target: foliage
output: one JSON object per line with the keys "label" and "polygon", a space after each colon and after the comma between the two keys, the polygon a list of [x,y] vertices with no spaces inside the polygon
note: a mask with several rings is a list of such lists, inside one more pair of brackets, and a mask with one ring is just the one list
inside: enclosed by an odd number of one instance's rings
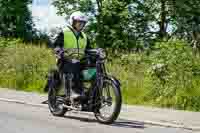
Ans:
{"label": "foliage", "polygon": [[33,24],[32,21],[31,14],[27,6],[27,5],[31,3],[31,0],[0,0],[0,36],[7,37],[16,37],[16,38],[20,37],[26,39],[30,39],[32,35],[32,28]]}
{"label": "foliage", "polygon": [[[200,87],[200,68],[199,70],[200,63],[199,58],[192,53],[192,49],[186,42],[178,40],[172,40],[168,42],[157,42],[155,46],[155,50],[149,53],[145,52],[138,53],[138,52],[122,50],[121,51],[117,50],[113,51],[112,49],[108,50],[109,57],[106,64],[109,73],[120,80],[121,84],[123,99],[124,103],[129,104],[140,104],[167,107],[179,109],[199,111],[200,109]],[[37,91],[42,92],[46,81],[46,75],[51,68],[55,66],[55,58],[50,50],[43,46],[34,46],[21,43],[21,41],[12,39],[7,41],[0,39],[1,48],[0,57],[0,87],[13,88],[28,91]],[[12,45],[12,43],[17,43],[17,45]]]}
{"label": "foliage", "polygon": [[[55,59],[50,49],[49,51],[45,46],[34,46],[30,44],[29,45],[21,43],[15,44],[18,40],[12,40],[14,41],[8,43],[15,43],[13,44],[15,45],[9,44],[9,47],[4,47],[4,49],[1,49],[0,60],[0,85],[1,87],[12,88],[19,90],[32,91],[37,91],[42,92],[45,84],[46,84],[46,76],[50,68],[54,66],[55,62]],[[1,40],[1,45],[7,45],[7,44],[2,41]]]}
{"label": "foliage", "polygon": [[200,4],[198,0],[193,0],[189,1],[185,0],[130,0],[127,1],[123,0],[98,0],[94,1],[90,0],[83,0],[79,1],[73,0],[55,0],[54,4],[58,9],[58,14],[69,16],[70,13],[76,10],[80,10],[87,13],[91,20],[87,30],[91,37],[90,39],[101,47],[122,48],[137,48],[144,49],[144,47],[154,45],[155,40],[159,40],[173,38],[183,38],[189,41],[193,40],[199,42],[198,34],[200,36],[197,31],[199,28],[199,10]]}
{"label": "foliage", "polygon": [[200,99],[200,91],[198,77],[199,79],[199,69],[196,69],[198,64],[200,64],[199,60],[192,52],[192,48],[186,43],[182,41],[168,41],[170,42],[162,43],[157,43],[157,45],[156,45],[158,49],[151,57],[153,67],[151,67],[150,71],[150,75],[152,78],[152,85],[149,96],[150,95],[154,102],[163,106],[171,107],[172,106],[176,108],[187,109],[193,106],[193,104],[197,105],[198,107],[199,108],[194,108],[195,110],[199,110],[200,104],[191,102],[192,101],[197,101],[194,99]]}
{"label": "foliage", "polygon": [[150,52],[150,54],[147,52],[138,53],[130,52],[124,52],[120,51],[116,52],[117,56],[113,55],[115,52],[112,52],[112,57],[107,65],[109,69],[110,73],[114,74],[120,81],[122,85],[123,99],[124,102],[130,104],[139,104],[157,106],[179,109],[187,110],[200,111],[200,87],[199,89],[200,81],[200,71],[199,67],[200,63],[199,58],[193,54],[192,49],[185,41],[181,40],[171,40],[168,42],[157,42],[155,46],[155,50]]}
{"label": "foliage", "polygon": [[[65,15],[67,19],[73,11],[78,10],[86,13],[90,20],[85,31],[89,34],[89,38],[95,47],[96,43],[99,47],[112,48],[107,50],[109,55],[107,66],[112,74],[121,80],[123,96],[125,103],[136,104],[153,104],[157,106],[170,107],[179,109],[196,110],[200,110],[200,90],[199,86],[200,82],[200,63],[198,54],[200,50],[200,11],[199,13],[200,4],[199,0],[108,0],[54,0],[53,4],[57,7],[59,15]],[[45,76],[49,68],[55,61],[53,56],[50,52],[41,42],[49,43],[48,36],[32,29],[33,24],[27,6],[32,1],[26,0],[19,0],[9,1],[0,0],[0,35],[8,38],[0,38],[0,86],[20,89],[42,91],[45,80]],[[18,39],[10,39],[9,37],[26,38],[35,43],[24,44]],[[36,46],[31,45],[39,42],[40,45]],[[148,47],[153,48],[145,51]]]}

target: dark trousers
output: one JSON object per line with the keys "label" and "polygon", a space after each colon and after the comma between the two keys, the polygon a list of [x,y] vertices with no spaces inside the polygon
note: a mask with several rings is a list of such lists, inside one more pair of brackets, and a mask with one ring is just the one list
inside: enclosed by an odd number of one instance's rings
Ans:
{"label": "dark trousers", "polygon": [[73,75],[72,80],[73,84],[72,85],[72,89],[77,93],[81,94],[83,90],[82,85],[80,79],[81,65],[80,60],[74,59],[60,59],[59,61],[58,59],[57,65],[60,73],[61,72],[63,74],[67,74],[65,75],[71,74]]}
{"label": "dark trousers", "polygon": [[[53,76],[56,81],[57,81],[57,85],[55,86],[59,86],[61,83],[60,75],[72,73],[70,74],[73,74],[73,78],[72,80],[73,84],[72,88],[75,92],[79,93],[79,94],[83,92],[82,83],[80,80],[81,76],[80,73],[81,69],[85,68],[84,67],[84,64],[86,63],[82,62],[81,64],[79,60],[71,59],[59,59],[57,62],[57,66],[58,70],[53,70],[49,72],[49,76]],[[49,87],[47,86],[49,86],[49,82],[47,80],[47,83],[44,89],[44,92],[48,92]],[[48,78],[49,80],[49,77]]]}

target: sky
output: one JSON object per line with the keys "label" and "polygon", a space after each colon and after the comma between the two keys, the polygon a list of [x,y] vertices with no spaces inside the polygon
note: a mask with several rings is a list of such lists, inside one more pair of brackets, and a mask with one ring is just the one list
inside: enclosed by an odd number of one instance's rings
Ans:
{"label": "sky", "polygon": [[64,17],[56,15],[56,9],[53,5],[49,4],[51,3],[51,0],[33,0],[32,5],[31,7],[30,5],[30,7],[32,11],[33,20],[35,24],[37,29],[42,30],[40,31],[48,32],[50,28],[54,27],[58,27],[63,26],[66,24],[66,19],[65,21]]}

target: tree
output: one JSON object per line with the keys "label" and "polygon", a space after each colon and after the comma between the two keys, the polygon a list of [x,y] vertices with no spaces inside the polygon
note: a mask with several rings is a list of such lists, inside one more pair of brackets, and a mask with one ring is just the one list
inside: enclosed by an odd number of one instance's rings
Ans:
{"label": "tree", "polygon": [[32,21],[31,14],[27,6],[27,5],[31,3],[31,0],[0,0],[0,35],[6,37],[20,37],[26,39],[27,39],[31,38],[32,32],[32,28],[33,24]]}
{"label": "tree", "polygon": [[83,0],[79,1],[73,0],[55,0],[54,4],[58,9],[58,14],[68,14],[75,10],[80,10],[87,13],[91,18],[90,24],[87,30],[90,35],[94,38],[94,42],[103,47],[122,48],[132,48],[137,47],[137,43],[138,44],[149,42],[154,42],[154,40],[162,40],[166,38],[169,39],[170,37],[187,38],[191,40],[195,38],[197,40],[198,36],[196,31],[193,29],[198,29],[199,25],[199,11],[200,5],[198,0],[193,0],[189,1],[185,0],[95,0]]}
{"label": "tree", "polygon": [[126,47],[128,44],[128,38],[125,26],[127,24],[128,14],[127,5],[127,1],[113,0],[109,1],[105,0],[95,0],[97,1],[87,0],[78,1],[72,0],[55,0],[53,4],[58,8],[58,14],[64,15],[66,14],[68,15],[75,10],[79,10],[91,16],[89,28],[87,30],[92,37],[94,37],[93,39],[95,43],[97,43],[98,46],[103,47],[114,47],[112,48],[121,47]]}

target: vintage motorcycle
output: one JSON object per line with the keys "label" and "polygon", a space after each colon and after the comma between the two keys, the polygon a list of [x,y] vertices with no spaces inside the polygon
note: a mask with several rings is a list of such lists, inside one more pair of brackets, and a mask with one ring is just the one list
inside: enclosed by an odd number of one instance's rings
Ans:
{"label": "vintage motorcycle", "polygon": [[[93,112],[98,122],[105,124],[110,124],[114,122],[118,117],[120,113],[122,101],[122,97],[120,87],[120,83],[114,76],[109,76],[106,70],[105,65],[106,55],[104,50],[100,48],[87,50],[86,49],[84,58],[86,64],[80,73],[82,86],[84,89],[84,98],[80,98],[79,100],[75,100],[71,98],[71,92],[73,85],[74,87],[73,80],[73,74],[64,71],[60,73],[58,70],[49,76],[48,77],[49,84],[48,89],[48,105],[51,113],[55,116],[64,116],[67,111],[73,111],[71,110],[80,111]],[[69,69],[66,67],[64,66],[64,69]]]}

